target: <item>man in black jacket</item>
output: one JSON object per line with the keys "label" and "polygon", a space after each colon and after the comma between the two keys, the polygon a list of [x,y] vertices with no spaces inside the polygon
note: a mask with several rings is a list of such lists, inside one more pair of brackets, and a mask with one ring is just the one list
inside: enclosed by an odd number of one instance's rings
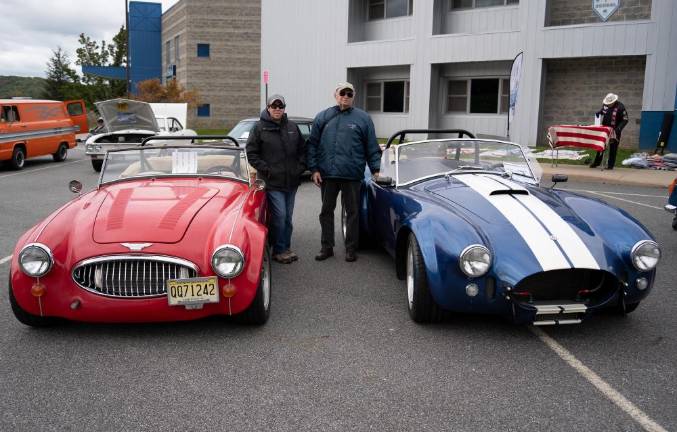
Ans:
{"label": "man in black jacket", "polygon": [[250,133],[247,143],[247,155],[249,163],[257,170],[257,177],[265,180],[269,212],[270,210],[269,227],[270,238],[273,249],[273,260],[283,263],[291,263],[299,258],[290,248],[291,238],[293,229],[292,220],[295,197],[300,181],[300,176],[306,169],[306,149],[305,142],[297,125],[288,119],[285,110],[286,106],[284,97],[276,94],[267,99],[267,108],[261,112],[260,119]]}
{"label": "man in black jacket", "polygon": [[[612,170],[615,164],[616,156],[620,141],[622,130],[628,122],[628,114],[623,104],[618,99],[616,94],[610,93],[604,98],[602,109],[596,113],[596,116],[601,116],[601,125],[606,126],[613,127],[615,134],[615,139],[613,136],[609,141],[609,153],[607,169]],[[590,167],[593,168],[599,166],[602,161],[603,156],[603,152],[598,152]]]}

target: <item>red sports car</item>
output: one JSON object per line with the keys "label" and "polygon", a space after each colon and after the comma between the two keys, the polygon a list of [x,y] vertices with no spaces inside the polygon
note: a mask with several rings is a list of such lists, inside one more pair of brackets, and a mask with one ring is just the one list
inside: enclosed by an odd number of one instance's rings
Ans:
{"label": "red sports car", "polygon": [[[261,180],[250,180],[246,153],[229,137],[218,141],[182,144],[164,140],[162,145],[145,146],[107,153],[97,188],[72,200],[21,236],[15,249],[11,265],[9,291],[12,309],[18,321],[31,326],[48,325],[60,319],[89,322],[146,322],[191,320],[213,315],[237,315],[247,323],[265,324],[270,310],[270,263],[267,242],[265,186]],[[82,186],[73,181],[70,188],[78,193]]]}

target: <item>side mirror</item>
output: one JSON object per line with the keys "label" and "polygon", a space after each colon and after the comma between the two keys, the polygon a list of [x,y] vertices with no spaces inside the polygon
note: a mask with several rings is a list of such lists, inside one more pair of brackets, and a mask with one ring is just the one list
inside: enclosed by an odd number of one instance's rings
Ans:
{"label": "side mirror", "polygon": [[74,193],[79,194],[82,190],[82,183],[76,180],[71,180],[68,186],[70,191]]}
{"label": "side mirror", "polygon": [[568,180],[568,175],[562,174],[553,174],[551,179],[553,183],[554,184],[550,187],[553,188],[554,188],[555,185],[560,182],[567,182]]}
{"label": "side mirror", "polygon": [[394,183],[392,177],[380,176],[374,177],[374,181],[379,185],[385,187],[390,187],[394,186]]}
{"label": "side mirror", "polygon": [[266,185],[264,180],[258,178],[254,180],[252,184],[252,188],[256,191],[262,191],[264,190]]}

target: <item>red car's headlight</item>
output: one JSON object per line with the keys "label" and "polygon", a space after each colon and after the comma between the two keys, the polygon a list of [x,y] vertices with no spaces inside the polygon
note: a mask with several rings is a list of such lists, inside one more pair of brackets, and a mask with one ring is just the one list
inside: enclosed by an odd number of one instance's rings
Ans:
{"label": "red car's headlight", "polygon": [[39,243],[31,243],[23,248],[19,254],[18,260],[21,271],[25,274],[32,277],[41,277],[50,271],[53,265],[53,259],[51,251],[47,246]]}
{"label": "red car's headlight", "polygon": [[216,249],[212,256],[211,264],[214,271],[218,276],[225,278],[233,278],[240,274],[244,268],[245,259],[241,250],[237,247],[233,245],[222,245]]}

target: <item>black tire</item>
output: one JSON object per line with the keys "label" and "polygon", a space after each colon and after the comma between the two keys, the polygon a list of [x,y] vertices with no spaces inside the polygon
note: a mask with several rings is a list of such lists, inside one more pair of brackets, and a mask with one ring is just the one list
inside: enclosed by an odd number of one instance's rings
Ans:
{"label": "black tire", "polygon": [[45,327],[53,325],[58,321],[51,317],[42,317],[31,314],[22,309],[17,302],[15,297],[10,282],[9,287],[9,296],[11,308],[14,315],[18,321],[25,325],[33,327]]}
{"label": "black tire", "polygon": [[100,172],[102,168],[103,160],[92,159],[91,161],[93,169],[97,172]]}
{"label": "black tire", "polygon": [[52,155],[54,161],[57,162],[61,162],[66,160],[68,153],[68,145],[65,143],[61,143],[59,146],[58,151],[53,154]]}
{"label": "black tire", "polygon": [[262,325],[266,323],[269,317],[270,313],[271,283],[270,249],[266,246],[264,253],[260,279],[255,298],[249,308],[239,315],[239,321],[246,324],[255,325]]}
{"label": "black tire", "polygon": [[441,320],[443,316],[443,311],[435,302],[430,293],[427,283],[425,264],[419,245],[414,234],[410,232],[408,240],[406,260],[407,306],[411,319],[419,323],[437,322]]}
{"label": "black tire", "polygon": [[24,168],[26,156],[26,152],[24,148],[20,146],[16,146],[13,151],[12,157],[9,163],[12,168],[16,170],[20,170]]}

